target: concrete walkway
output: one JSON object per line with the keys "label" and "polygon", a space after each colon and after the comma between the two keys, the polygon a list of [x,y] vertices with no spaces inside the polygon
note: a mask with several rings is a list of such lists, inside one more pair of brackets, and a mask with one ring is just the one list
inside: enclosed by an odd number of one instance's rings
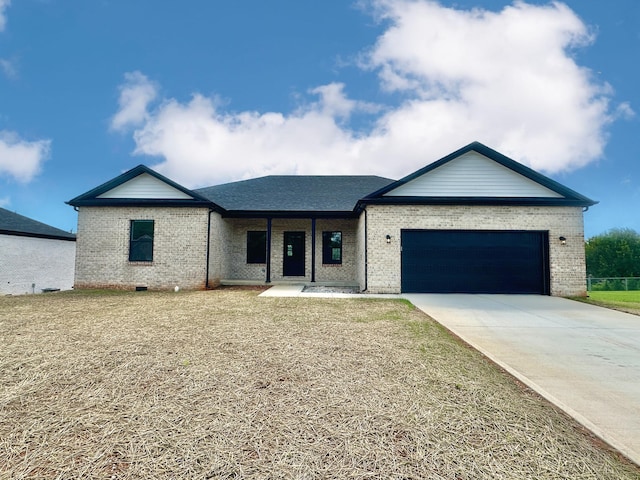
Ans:
{"label": "concrete walkway", "polygon": [[305,285],[299,284],[283,284],[281,285],[276,285],[261,293],[259,296],[266,297],[290,297],[343,298],[402,298],[402,295],[384,294],[360,294],[333,292],[304,292]]}
{"label": "concrete walkway", "polygon": [[455,334],[504,368],[523,382],[569,414],[631,460],[640,465],[640,317],[556,297],[520,295],[407,294],[403,296]]}
{"label": "concrete walkway", "polygon": [[260,296],[290,297],[371,298],[405,298],[459,337],[568,414],[635,463],[640,465],[640,317],[557,297],[530,295],[407,294],[397,295],[383,295],[303,292],[303,285],[276,285]]}

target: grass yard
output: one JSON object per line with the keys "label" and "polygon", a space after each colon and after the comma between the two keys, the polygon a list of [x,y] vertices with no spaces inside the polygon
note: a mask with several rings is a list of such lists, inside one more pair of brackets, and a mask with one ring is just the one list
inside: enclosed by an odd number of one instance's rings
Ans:
{"label": "grass yard", "polygon": [[207,292],[155,293],[66,293],[0,298],[0,478],[26,479],[112,478],[117,479],[247,479],[260,478],[313,479],[639,479],[640,471],[601,446],[571,420],[451,336],[423,314],[404,301],[348,299],[258,298],[255,291],[223,289]]}
{"label": "grass yard", "polygon": [[588,294],[588,298],[580,300],[590,303],[602,306],[640,315],[640,291],[590,291]]}

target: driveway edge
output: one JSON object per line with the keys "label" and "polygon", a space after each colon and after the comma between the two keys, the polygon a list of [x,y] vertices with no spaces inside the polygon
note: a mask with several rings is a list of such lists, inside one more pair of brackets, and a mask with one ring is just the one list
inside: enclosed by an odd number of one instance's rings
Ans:
{"label": "driveway edge", "polygon": [[416,305],[412,301],[412,304],[436,322],[453,335],[480,353],[485,357],[522,383],[531,389],[558,408],[567,414],[612,449],[624,456],[629,461],[640,466],[640,457],[608,435],[602,430],[582,415],[558,399],[543,388],[507,364],[503,362],[481,347],[468,339],[454,329],[446,326],[430,315],[427,311]]}

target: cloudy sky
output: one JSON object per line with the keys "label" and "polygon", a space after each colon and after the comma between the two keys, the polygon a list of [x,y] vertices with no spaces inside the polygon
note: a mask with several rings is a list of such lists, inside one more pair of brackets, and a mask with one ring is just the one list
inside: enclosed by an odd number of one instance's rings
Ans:
{"label": "cloudy sky", "polygon": [[637,141],[640,123],[640,1],[570,0],[563,2],[481,0],[433,1],[383,0],[284,0],[280,1],[238,0],[231,2],[155,0],[0,0],[0,206],[63,229],[76,231],[76,213],[64,202],[142,162],[190,188],[271,174],[371,174],[400,178],[475,140],[481,142],[600,202],[585,214],[587,238],[618,226],[640,230],[640,147]]}

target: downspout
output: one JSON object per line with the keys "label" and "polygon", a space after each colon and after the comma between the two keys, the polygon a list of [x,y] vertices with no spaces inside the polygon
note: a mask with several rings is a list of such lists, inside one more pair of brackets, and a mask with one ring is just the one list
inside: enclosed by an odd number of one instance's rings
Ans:
{"label": "downspout", "polygon": [[315,217],[310,220],[312,221],[311,228],[311,244],[312,248],[311,269],[311,282],[315,284],[315,266],[316,258],[315,260],[316,252],[316,219]]}
{"label": "downspout", "polygon": [[364,290],[362,291],[367,291],[368,287],[368,247],[367,240],[368,236],[367,225],[367,211],[365,206],[363,211],[364,215],[364,266],[365,270],[364,275]]}
{"label": "downspout", "polygon": [[266,255],[266,276],[265,283],[271,283],[271,248],[272,226],[272,218],[268,217],[267,220],[267,237],[266,246],[267,250]]}
{"label": "downspout", "polygon": [[209,208],[208,219],[207,237],[206,256],[206,269],[205,286],[206,290],[210,288],[209,281],[209,277],[210,269],[209,265],[210,257],[210,251],[211,229],[211,215],[214,210]]}

